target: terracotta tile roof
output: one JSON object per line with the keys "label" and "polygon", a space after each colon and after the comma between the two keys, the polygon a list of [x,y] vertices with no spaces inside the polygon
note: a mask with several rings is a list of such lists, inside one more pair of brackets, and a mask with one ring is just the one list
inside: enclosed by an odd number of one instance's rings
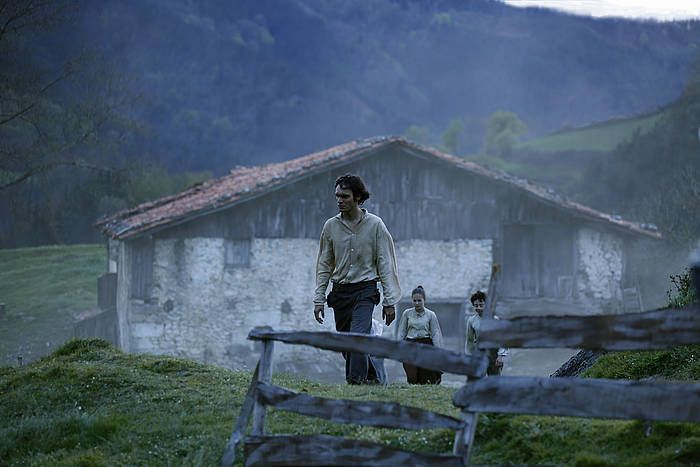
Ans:
{"label": "terracotta tile roof", "polygon": [[566,211],[576,216],[605,223],[622,231],[659,239],[661,235],[654,226],[627,221],[620,218],[565,199],[549,189],[538,186],[527,181],[504,173],[491,170],[432,148],[424,147],[398,137],[381,137],[354,141],[284,162],[251,167],[236,168],[226,176],[198,184],[180,193],[136,206],[100,220],[95,225],[107,236],[117,239],[124,239],[176,224],[216,211],[261,194],[314,172],[327,170],[337,165],[344,164],[384,146],[395,144],[467,171],[511,186],[540,201]]}

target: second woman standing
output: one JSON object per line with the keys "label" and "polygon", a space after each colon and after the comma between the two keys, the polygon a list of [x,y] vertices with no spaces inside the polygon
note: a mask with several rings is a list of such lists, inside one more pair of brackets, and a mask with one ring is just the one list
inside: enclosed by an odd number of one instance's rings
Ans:
{"label": "second woman standing", "polygon": [[[412,341],[435,346],[442,347],[442,334],[436,314],[425,307],[425,303],[426,295],[423,287],[419,285],[412,292],[412,296],[413,308],[406,309],[403,313],[398,328],[398,339]],[[442,372],[427,369],[404,363],[403,366],[406,373],[408,383],[413,384],[440,384]]]}

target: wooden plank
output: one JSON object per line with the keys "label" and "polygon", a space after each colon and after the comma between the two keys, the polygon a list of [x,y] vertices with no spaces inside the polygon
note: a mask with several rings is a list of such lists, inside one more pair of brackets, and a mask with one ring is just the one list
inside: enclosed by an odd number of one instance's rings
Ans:
{"label": "wooden plank", "polygon": [[407,451],[390,448],[380,444],[364,441],[324,435],[315,436],[268,436],[248,437],[245,441],[246,466],[296,466],[300,465],[315,466],[353,465],[388,466],[392,467],[404,465],[409,466],[461,466],[460,457]]}
{"label": "wooden plank", "polygon": [[256,398],[255,393],[258,381],[260,363],[258,362],[252,377],[246,396],[242,405],[240,413],[226,447],[221,463],[222,467],[227,467],[233,465],[235,458],[236,450],[245,433],[248,423],[252,413]]}
{"label": "wooden plank", "polygon": [[326,419],[336,423],[348,423],[389,428],[416,429],[444,428],[458,430],[463,423],[456,418],[417,408],[404,406],[396,403],[369,401],[329,399],[316,397],[306,394],[293,392],[280,387],[263,383],[259,383],[257,388],[259,400],[266,405],[279,409],[304,415]]}
{"label": "wooden plank", "polygon": [[669,348],[684,344],[700,343],[700,305],[694,304],[681,309],[666,309],[641,313],[618,315],[523,317],[510,320],[482,320],[479,346],[482,350],[502,347],[521,348],[575,348],[597,350],[624,350]]}
{"label": "wooden plank", "polygon": [[492,267],[492,271],[488,287],[486,300],[484,305],[483,316],[484,318],[491,319],[495,316],[497,293],[500,276],[500,265],[495,263]]}
{"label": "wooden plank", "polygon": [[117,273],[103,273],[98,279],[98,283],[97,287],[98,291],[98,307],[103,310],[110,311],[116,311],[117,289]]}
{"label": "wooden plank", "polygon": [[485,412],[625,419],[690,422],[700,422],[700,384],[655,383],[642,381],[572,378],[526,377],[510,377],[503,376],[483,379],[466,385],[457,392],[453,399],[454,404],[472,412]]}
{"label": "wooden plank", "polygon": [[478,419],[478,413],[463,411],[462,414],[463,427],[456,433],[453,448],[453,454],[461,458],[462,465],[468,466]]}
{"label": "wooden plank", "polygon": [[[258,382],[266,383],[270,383],[272,374],[272,358],[274,341],[269,340],[263,342],[263,348],[259,364],[260,368]],[[252,435],[262,435],[264,432],[264,426],[266,415],[265,405],[261,403],[256,399],[253,414],[253,420]]]}
{"label": "wooden plank", "polygon": [[484,375],[488,364],[487,358],[483,356],[470,356],[424,344],[406,341],[397,341],[385,338],[363,334],[301,331],[275,331],[267,327],[257,327],[250,331],[248,338],[255,340],[274,340],[292,344],[308,345],[323,349],[341,352],[358,352],[371,354],[381,358],[389,358],[429,369],[475,377]]}

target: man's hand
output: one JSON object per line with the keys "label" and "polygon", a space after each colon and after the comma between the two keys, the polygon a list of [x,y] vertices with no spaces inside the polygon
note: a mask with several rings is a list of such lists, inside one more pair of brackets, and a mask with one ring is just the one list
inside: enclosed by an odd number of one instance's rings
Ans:
{"label": "man's hand", "polygon": [[315,304],[314,307],[314,315],[315,319],[319,324],[323,324],[324,316],[325,318],[324,309],[324,305],[322,304]]}
{"label": "man's hand", "polygon": [[385,319],[386,325],[388,326],[394,321],[395,317],[395,306],[391,305],[393,306],[384,306],[383,309],[382,314],[382,318]]}

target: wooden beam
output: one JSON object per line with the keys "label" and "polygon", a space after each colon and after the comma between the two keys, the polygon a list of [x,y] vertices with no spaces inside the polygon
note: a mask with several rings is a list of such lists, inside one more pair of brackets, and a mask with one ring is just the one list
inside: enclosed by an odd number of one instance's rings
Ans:
{"label": "wooden beam", "polygon": [[495,315],[497,295],[497,291],[500,277],[500,265],[497,263],[492,266],[492,271],[487,291],[487,294],[483,312],[483,317],[487,319],[492,319]]}
{"label": "wooden beam", "polygon": [[454,404],[470,412],[484,412],[566,416],[594,418],[629,419],[659,421],[700,422],[700,384],[657,383],[638,381],[576,378],[518,377],[501,376],[486,378],[466,385],[457,392],[453,399]]}
{"label": "wooden beam", "polygon": [[461,458],[453,456],[406,451],[390,448],[380,444],[364,441],[324,435],[314,436],[266,436],[248,437],[245,441],[246,466],[296,466],[300,465],[315,466],[357,465],[380,466],[388,466],[392,467],[404,465],[417,466],[461,466]]}
{"label": "wooden beam", "polygon": [[414,430],[435,428],[460,429],[462,422],[456,418],[417,408],[404,406],[396,403],[369,401],[329,399],[316,397],[301,393],[293,392],[280,387],[263,383],[257,385],[258,400],[264,404],[279,409],[304,415],[326,419],[336,423],[348,423],[389,428],[414,429]]}
{"label": "wooden beam", "polygon": [[462,414],[463,428],[456,432],[453,447],[453,454],[461,458],[462,465],[466,466],[468,465],[476,429],[478,418],[478,413],[468,412],[463,410]]}
{"label": "wooden beam", "polygon": [[[267,383],[271,383],[272,367],[272,358],[274,341],[269,340],[263,342],[263,349],[259,363],[260,371],[258,382]],[[262,435],[264,432],[264,427],[266,415],[265,405],[256,400],[254,407],[252,434],[255,435]]]}
{"label": "wooden beam", "polygon": [[236,450],[245,433],[248,423],[252,413],[256,398],[255,393],[258,382],[259,366],[259,361],[252,376],[252,378],[246,396],[242,405],[240,413],[226,447],[221,463],[222,467],[230,467],[235,461]]}
{"label": "wooden beam", "polygon": [[674,347],[679,345],[700,343],[700,305],[694,304],[681,309],[666,309],[641,313],[618,315],[572,316],[523,317],[510,320],[481,320],[481,326],[479,348],[488,349],[503,347],[528,348],[575,348],[597,350],[616,350],[657,349]]}
{"label": "wooden beam", "polygon": [[374,355],[381,358],[389,358],[429,369],[475,377],[481,377],[485,372],[488,365],[488,359],[482,355],[476,356],[470,356],[424,344],[406,341],[397,341],[385,338],[355,333],[342,333],[299,331],[275,331],[266,327],[258,327],[250,331],[248,338],[254,340],[274,340],[292,344],[310,345],[318,348],[340,352],[360,352]]}

